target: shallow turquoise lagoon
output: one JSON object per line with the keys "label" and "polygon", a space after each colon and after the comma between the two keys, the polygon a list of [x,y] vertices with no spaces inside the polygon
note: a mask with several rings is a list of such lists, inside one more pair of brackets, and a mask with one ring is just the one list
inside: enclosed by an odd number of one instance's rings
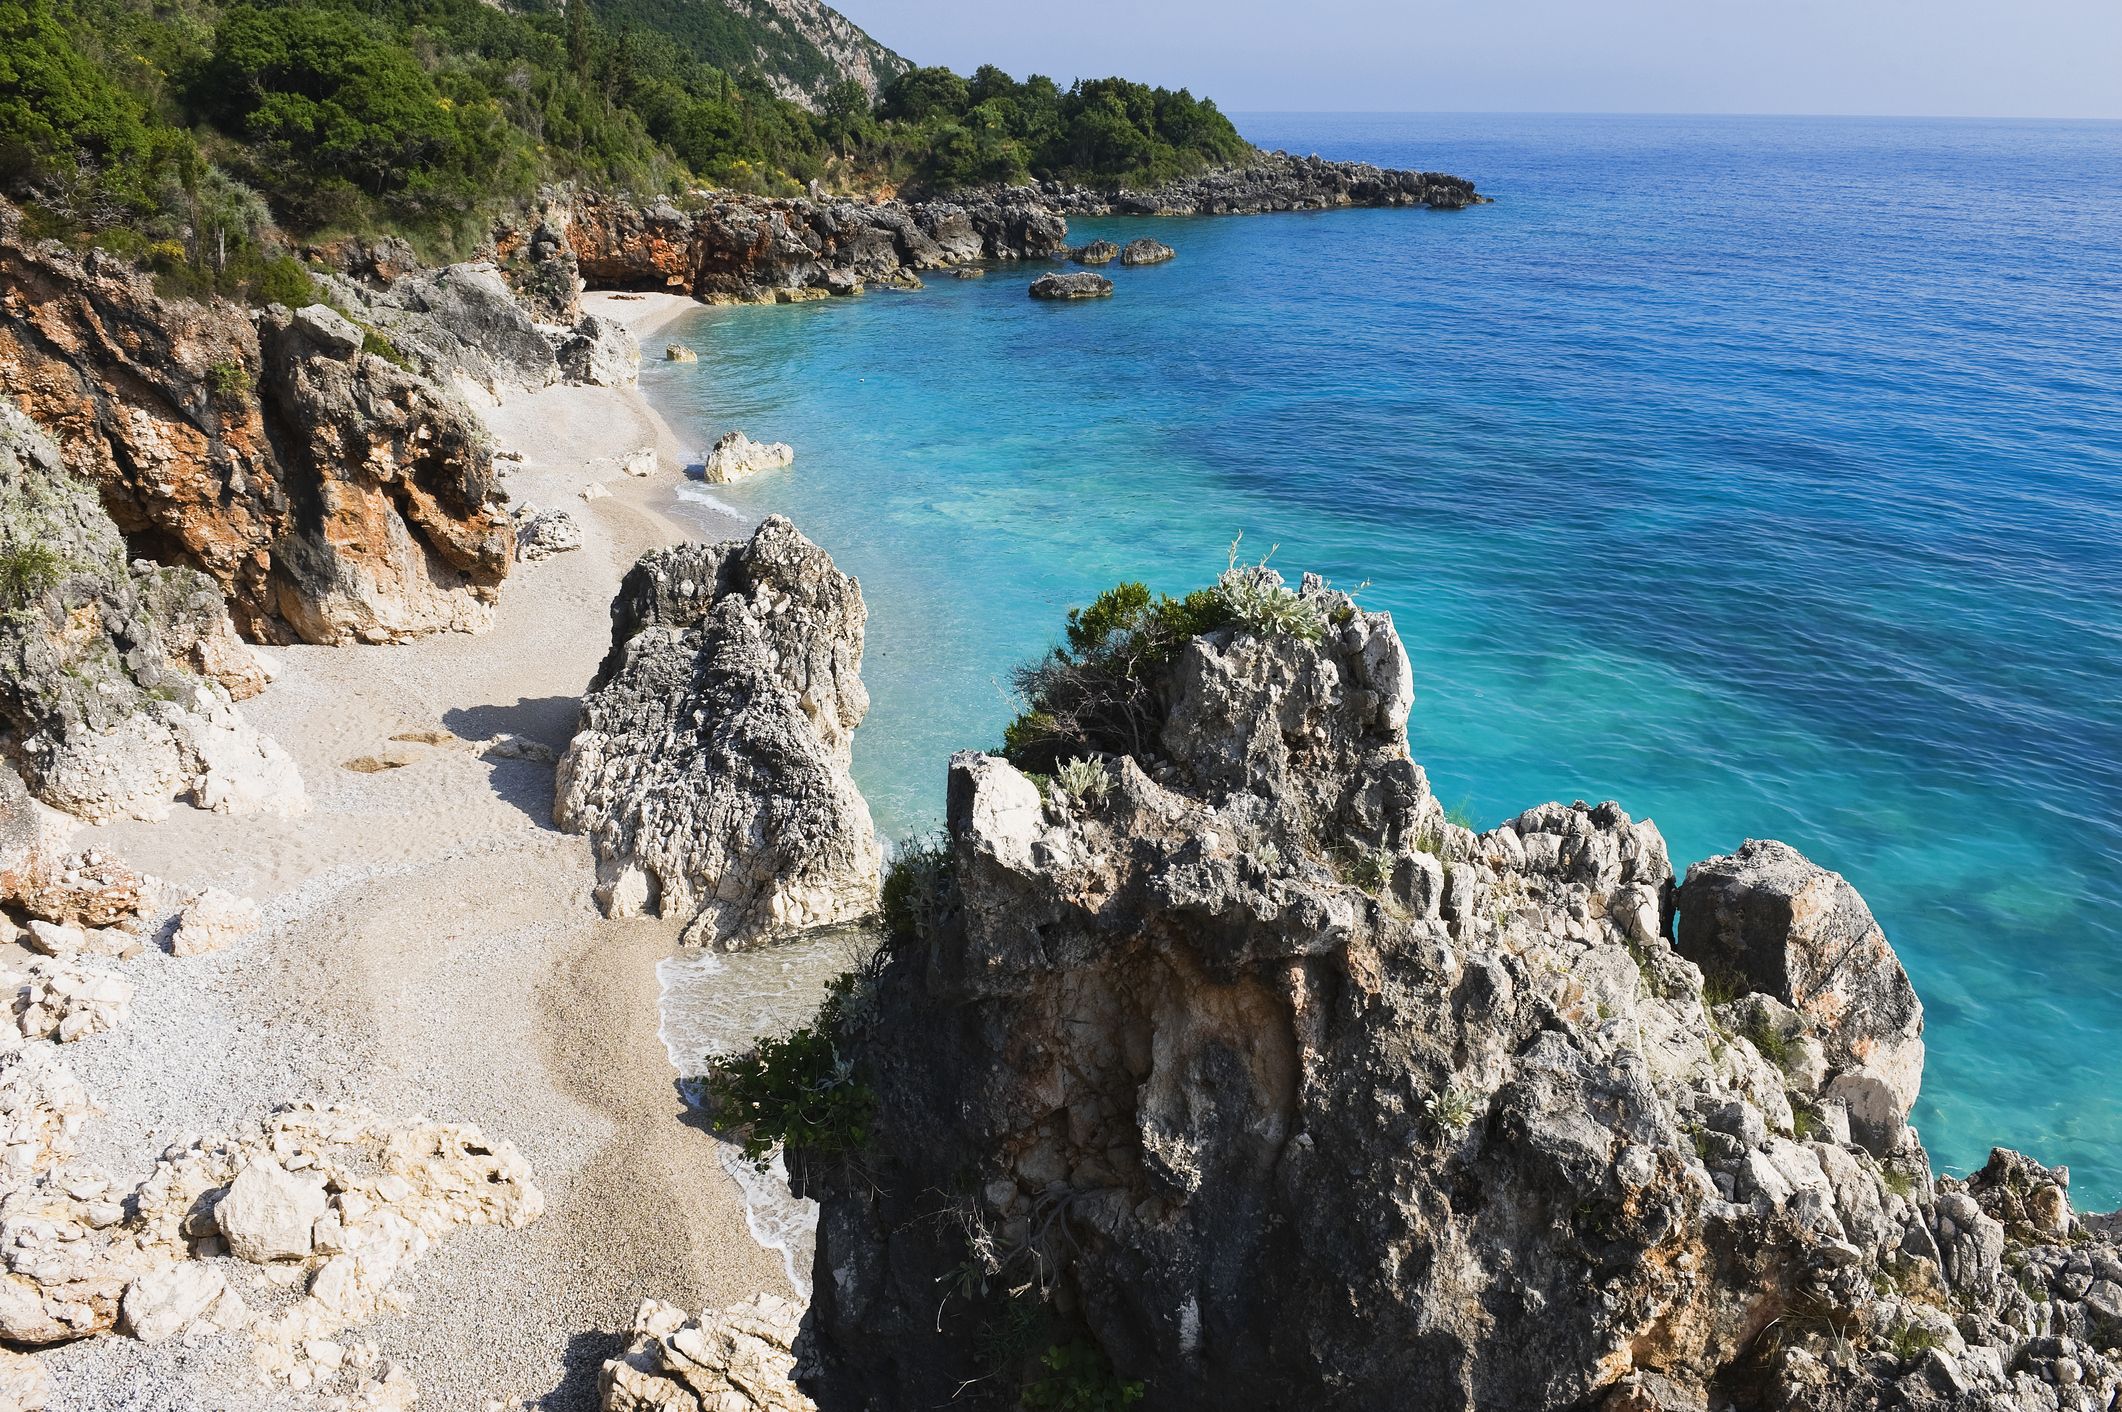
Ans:
{"label": "shallow turquoise lagoon", "polygon": [[703,445],[729,426],[797,445],[796,468],[717,495],[744,510],[785,512],[861,578],[872,612],[866,674],[876,706],[857,743],[857,773],[887,834],[904,835],[936,820],[948,752],[1000,739],[1011,665],[1053,642],[1063,611],[1124,576],[1176,592],[1213,577],[1234,535],[1287,570],[1317,569],[1395,616],[1418,668],[1411,739],[1439,794],[1489,825],[1543,799],[1612,798],[1661,824],[1680,864],[1758,835],[1784,838],[1857,883],[1906,960],[1929,1010],[1931,1055],[1919,1124],[1940,1161],[1964,1170],[1997,1141],[2072,1165],[2080,1203],[2122,1204],[2122,125],[1799,120],[1276,117],[1240,122],[1256,142],[1467,174],[1499,201],[1462,214],[1392,211],[1201,220],[1077,222],[1077,238],[1153,233],[1181,251],[1171,266],[1113,271],[1118,297],[1092,305],[1034,304],[1026,268],[835,303],[701,311],[670,332],[700,350],[698,366],[651,365],[643,379],[682,435]]}

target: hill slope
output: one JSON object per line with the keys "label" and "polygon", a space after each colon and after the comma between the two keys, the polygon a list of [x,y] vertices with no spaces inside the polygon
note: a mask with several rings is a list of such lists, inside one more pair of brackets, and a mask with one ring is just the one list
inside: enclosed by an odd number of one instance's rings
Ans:
{"label": "hill slope", "polygon": [[884,83],[911,67],[908,61],[881,44],[842,14],[817,0],[597,0],[596,11],[603,24],[616,29],[631,24],[669,36],[698,60],[730,72],[756,72],[773,92],[816,113],[835,86],[852,81],[872,100]]}

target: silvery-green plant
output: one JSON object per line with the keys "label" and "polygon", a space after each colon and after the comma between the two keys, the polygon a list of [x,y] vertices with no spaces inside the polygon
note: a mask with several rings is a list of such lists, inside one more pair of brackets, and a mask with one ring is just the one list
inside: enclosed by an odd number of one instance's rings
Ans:
{"label": "silvery-green plant", "polygon": [[1230,546],[1228,567],[1218,578],[1217,593],[1225,610],[1235,623],[1259,635],[1286,635],[1305,641],[1319,641],[1324,635],[1326,624],[1320,603],[1287,586],[1279,573],[1269,567],[1274,548],[1257,564],[1240,564],[1237,557],[1242,535]]}
{"label": "silvery-green plant", "polygon": [[1094,807],[1102,804],[1110,794],[1111,779],[1102,764],[1089,758],[1077,757],[1064,762],[1054,776],[1054,782],[1062,792],[1077,800]]}

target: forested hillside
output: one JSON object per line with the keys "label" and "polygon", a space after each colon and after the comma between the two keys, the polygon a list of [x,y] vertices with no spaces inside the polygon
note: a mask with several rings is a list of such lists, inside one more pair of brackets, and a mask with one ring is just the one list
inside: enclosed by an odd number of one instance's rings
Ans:
{"label": "forested hillside", "polygon": [[[1099,184],[1144,184],[1243,156],[1248,147],[1210,101],[1112,78],[1061,86],[984,67],[969,80],[939,68],[913,69],[812,0],[529,0],[514,10],[457,0],[0,0],[0,190],[24,205],[38,228],[150,258],[169,280],[212,288],[258,287],[277,233],[400,232],[438,254],[475,244],[489,215],[559,178],[647,194],[707,184],[758,192],[897,187],[936,191],[977,183],[1061,177]],[[827,37],[844,62],[863,44],[870,69],[840,67],[789,22],[767,25],[759,13],[794,11],[837,27]],[[889,71],[874,101],[862,80]],[[815,110],[781,95],[817,93]]]}

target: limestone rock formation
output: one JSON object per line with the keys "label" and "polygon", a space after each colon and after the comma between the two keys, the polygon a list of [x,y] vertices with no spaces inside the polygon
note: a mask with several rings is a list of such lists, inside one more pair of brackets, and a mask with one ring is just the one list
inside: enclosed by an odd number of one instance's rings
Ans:
{"label": "limestone rock formation", "polygon": [[1111,241],[1101,239],[1093,241],[1074,251],[1071,257],[1076,263],[1089,266],[1101,266],[1111,263],[1121,255],[1121,248]]}
{"label": "limestone rock formation", "polygon": [[666,346],[665,357],[667,361],[679,363],[698,363],[697,352],[685,344],[673,343]]}
{"label": "limestone rock formation", "polygon": [[489,501],[497,492],[489,453],[467,408],[433,380],[346,345],[351,322],[324,306],[268,317],[261,332],[244,310],[224,301],[164,299],[144,272],[97,251],[78,256],[60,244],[27,239],[17,210],[0,201],[0,393],[53,434],[72,472],[95,487],[131,558],[202,571],[221,589],[237,628],[254,641],[371,641],[478,623],[508,562],[505,520]]}
{"label": "limestone rock formation", "polygon": [[478,260],[440,268],[403,270],[381,287],[341,278],[328,281],[332,295],[386,338],[397,355],[430,380],[495,396],[510,389],[536,389],[559,380],[564,373],[552,339],[541,329],[494,264]]}
{"label": "limestone rock formation", "polygon": [[560,370],[569,382],[604,387],[620,387],[636,385],[642,353],[633,335],[620,323],[602,316],[588,315],[580,319],[557,348]]}
{"label": "limestone rock formation", "polygon": [[741,430],[733,430],[718,438],[703,462],[703,478],[709,483],[729,483],[748,478],[763,471],[785,467],[793,463],[794,450],[788,443],[756,443]]}
{"label": "limestone rock formation", "polygon": [[1115,289],[1112,281],[1106,277],[1086,271],[1066,274],[1050,273],[1042,276],[1031,284],[1028,291],[1033,299],[1060,301],[1080,300],[1109,297]]}
{"label": "limestone rock formation", "polygon": [[230,689],[249,695],[263,683],[263,672],[236,635],[214,582],[194,569],[128,562],[127,547],[92,488],[67,470],[54,443],[13,405],[0,401],[0,747],[40,800],[83,817],[160,816],[179,797],[220,812],[291,814],[307,807],[293,760],[241,720]]}
{"label": "limestone rock formation", "polygon": [[1862,899],[1843,877],[1813,865],[1795,850],[1779,842],[1748,840],[1736,854],[1700,862],[1689,869],[1682,891],[1678,949],[1713,978],[1729,978],[1794,1008],[1825,1050],[1826,1080],[1820,1098],[1845,1105],[1854,1134],[1877,1154],[1892,1150],[1918,1094],[1924,1058],[1922,1007],[1907,976]]}
{"label": "limestone rock formation", "polygon": [[650,913],[687,918],[686,942],[733,949],[860,917],[876,905],[879,853],[868,809],[848,774],[852,736],[869,706],[859,675],[866,612],[857,586],[784,518],[767,519],[749,540],[651,551],[627,574],[613,607],[613,645],[585,699],[579,729],[558,766],[555,817],[561,827],[589,835],[596,853],[599,902],[613,915]]}
{"label": "limestone rock formation", "polygon": [[304,529],[277,546],[273,614],[305,641],[322,643],[391,642],[445,630],[474,631],[486,626],[514,547],[485,430],[467,406],[433,383],[370,354],[351,353],[318,334],[318,318],[274,309],[260,319],[265,364],[261,381],[290,487],[295,489],[294,518]]}
{"label": "limestone rock formation", "polygon": [[254,901],[216,888],[207,888],[184,907],[171,938],[171,953],[180,957],[200,955],[221,950],[260,929],[263,921],[259,907]]}
{"label": "limestone rock formation", "polygon": [[1143,266],[1163,263],[1175,259],[1176,252],[1172,247],[1152,238],[1142,237],[1129,242],[1120,255],[1120,263],[1125,266]]}
{"label": "limestone rock formation", "polygon": [[652,1299],[644,1302],[634,1325],[633,1339],[622,1356],[605,1364],[600,1380],[602,1412],[816,1412],[815,1404],[795,1385],[795,1346],[802,1310],[787,1299],[762,1295],[749,1301],[691,1318],[682,1310]]}
{"label": "limestone rock formation", "polygon": [[528,561],[542,560],[556,554],[580,549],[583,541],[581,527],[572,515],[563,510],[540,510],[533,505],[519,505],[512,517],[515,526],[517,558]]}
{"label": "limestone rock formation", "polygon": [[1912,1129],[1878,1152],[1853,1139],[1833,1078],[1909,1036],[1897,964],[1840,880],[1760,844],[1702,867],[1678,897],[1680,934],[1785,964],[1738,975],[1754,992],[1727,998],[1669,941],[1677,890],[1659,831],[1610,804],[1543,805],[1480,835],[1449,822],[1405,744],[1413,674],[1391,622],[1308,578],[1302,589],[1147,660],[1139,746],[1069,761],[1044,787],[1001,759],[966,753],[951,762],[946,853],[907,875],[894,943],[833,1010],[834,1083],[861,1085],[870,1117],[856,1152],[797,1145],[790,1170],[821,1206],[812,1315],[820,1405],[1016,1407],[1076,1391],[1116,1406],[1139,1383],[1143,1408],[1788,1409],[2109,1408],[2122,1387],[2119,1219],[2072,1216],[2066,1176],[2003,1152],[1967,1183],[1935,1178]]}

